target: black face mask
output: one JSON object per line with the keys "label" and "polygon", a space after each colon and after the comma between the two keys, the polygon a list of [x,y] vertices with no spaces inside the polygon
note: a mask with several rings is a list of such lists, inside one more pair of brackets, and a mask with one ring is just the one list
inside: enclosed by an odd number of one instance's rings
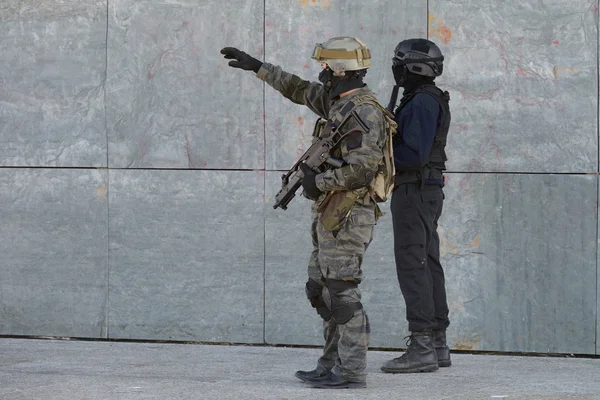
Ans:
{"label": "black face mask", "polygon": [[329,91],[333,78],[333,71],[327,67],[322,70],[319,75],[318,79],[323,85],[326,91]]}
{"label": "black face mask", "polygon": [[363,73],[356,74],[350,70],[349,75],[342,77],[334,76],[333,71],[328,67],[323,69],[319,75],[319,80],[323,85],[325,90],[328,94],[329,99],[333,100],[341,94],[350,90],[360,88],[365,85],[362,80],[366,71]]}
{"label": "black face mask", "polygon": [[433,84],[435,78],[415,74],[408,71],[407,65],[397,65],[392,67],[392,69],[397,86],[404,87],[404,94],[410,93],[417,88],[425,84]]}
{"label": "black face mask", "polygon": [[403,87],[408,77],[408,70],[406,66],[404,65],[398,65],[392,67],[393,75],[397,85],[401,87]]}

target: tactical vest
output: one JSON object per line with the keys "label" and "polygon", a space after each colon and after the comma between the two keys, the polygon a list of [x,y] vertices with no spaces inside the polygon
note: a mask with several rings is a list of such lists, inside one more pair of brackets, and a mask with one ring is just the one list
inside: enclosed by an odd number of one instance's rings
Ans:
{"label": "tactical vest", "polygon": [[[360,104],[370,104],[378,108],[382,113],[384,118],[385,140],[382,148],[384,156],[379,165],[378,170],[368,189],[371,194],[373,199],[377,202],[385,202],[390,196],[393,189],[393,181],[395,173],[395,168],[393,152],[393,136],[397,131],[397,123],[395,122],[394,115],[381,105],[373,95],[362,95],[356,96],[344,106],[341,110],[331,117],[331,122],[338,127],[348,115]],[[327,121],[323,119],[319,119],[312,136],[319,137]],[[331,156],[340,160],[343,152],[339,146],[331,150]]]}
{"label": "tactical vest", "polygon": [[430,153],[426,165],[419,171],[403,171],[397,173],[396,184],[411,182],[423,182],[427,179],[442,179],[442,173],[446,168],[445,163],[447,160],[445,149],[451,118],[449,103],[450,97],[448,92],[444,91],[433,85],[423,85],[408,95],[403,97],[398,107],[395,111],[397,115],[418,93],[425,93],[434,97],[442,109],[441,121],[435,135]]}
{"label": "tactical vest", "polygon": [[[321,215],[320,220],[325,228],[332,231],[338,230],[350,213],[354,205],[359,201],[367,201],[371,199],[377,203],[384,202],[390,197],[394,187],[395,166],[393,152],[393,142],[392,137],[397,133],[397,125],[392,114],[380,105],[375,97],[371,95],[360,95],[353,98],[338,112],[329,118],[331,120],[319,119],[316,124],[313,133],[315,140],[321,136],[325,126],[330,122],[338,128],[358,105],[367,103],[376,106],[382,113],[384,117],[385,141],[382,147],[384,156],[379,165],[377,173],[368,187],[347,191],[329,192],[318,206],[318,211]],[[339,145],[329,152],[333,158],[341,159],[342,151]],[[376,206],[376,217],[378,218],[384,213]],[[368,134],[368,129],[357,115],[359,125],[363,125]]]}

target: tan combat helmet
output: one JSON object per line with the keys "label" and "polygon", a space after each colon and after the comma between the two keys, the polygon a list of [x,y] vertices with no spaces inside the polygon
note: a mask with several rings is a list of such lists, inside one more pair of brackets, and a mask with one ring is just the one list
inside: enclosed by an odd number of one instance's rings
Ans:
{"label": "tan combat helmet", "polygon": [[362,41],[353,37],[342,36],[332,38],[324,43],[320,43],[316,45],[311,58],[321,62],[325,62],[336,76],[343,76],[345,71],[354,71],[370,68],[371,52]]}

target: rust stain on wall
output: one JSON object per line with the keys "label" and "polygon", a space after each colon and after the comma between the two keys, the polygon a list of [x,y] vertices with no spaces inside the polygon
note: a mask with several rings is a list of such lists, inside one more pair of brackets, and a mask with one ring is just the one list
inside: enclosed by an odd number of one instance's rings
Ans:
{"label": "rust stain on wall", "polygon": [[328,9],[332,7],[332,4],[330,0],[300,0],[301,5],[304,9],[307,5],[318,5],[323,9]]}
{"label": "rust stain on wall", "polygon": [[107,200],[107,187],[104,185],[102,186],[96,190],[96,194],[99,200]]}
{"label": "rust stain on wall", "polygon": [[469,337],[463,336],[455,341],[453,347],[458,350],[474,350],[478,348],[480,344],[481,340],[479,338],[475,337]]}
{"label": "rust stain on wall", "polygon": [[441,40],[444,44],[448,44],[451,40],[452,36],[452,33],[448,26],[444,24],[442,19],[437,18],[432,14],[428,14],[428,33],[429,37],[436,37]]}

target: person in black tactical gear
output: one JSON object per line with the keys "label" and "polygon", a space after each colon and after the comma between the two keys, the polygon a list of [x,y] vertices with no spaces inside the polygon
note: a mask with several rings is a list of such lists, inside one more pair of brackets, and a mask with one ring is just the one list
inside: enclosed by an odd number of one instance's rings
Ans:
{"label": "person in black tactical gear", "polygon": [[[438,220],[442,212],[445,163],[447,159],[445,149],[450,121],[449,94],[439,89],[433,81],[443,72],[443,56],[438,46],[427,39],[409,39],[399,43],[394,52],[392,71],[396,82],[388,108],[393,113],[398,124],[398,131],[394,138],[395,186],[391,201],[391,208],[394,236],[394,249],[398,280],[406,305],[406,315],[411,333],[406,353],[398,358],[385,362],[381,370],[391,373],[428,372],[451,366],[450,353],[446,341],[446,329],[449,325],[444,273],[440,262],[439,237],[437,232]],[[397,108],[396,102],[400,86],[404,89],[403,96]]]}

